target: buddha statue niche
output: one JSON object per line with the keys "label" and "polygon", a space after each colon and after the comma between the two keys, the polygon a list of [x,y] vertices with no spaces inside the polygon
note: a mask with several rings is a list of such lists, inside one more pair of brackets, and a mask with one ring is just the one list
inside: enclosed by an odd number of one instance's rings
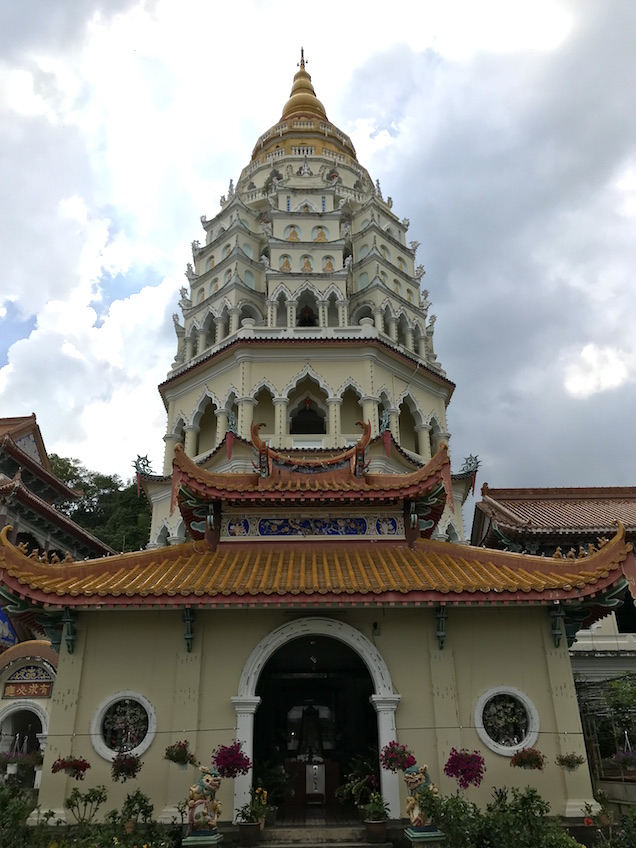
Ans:
{"label": "buddha statue niche", "polygon": [[309,255],[303,258],[303,263],[301,268],[301,272],[306,273],[312,273],[313,269]]}
{"label": "buddha statue niche", "polygon": [[325,232],[323,227],[319,226],[315,237],[313,242],[326,242],[327,240]]}
{"label": "buddha statue niche", "polygon": [[289,256],[285,255],[281,257],[281,262],[279,270],[285,272],[291,272],[291,264],[290,266]]}
{"label": "buddha statue niche", "polygon": [[295,226],[291,224],[286,240],[291,241],[299,241],[299,237],[298,232]]}
{"label": "buddha statue niche", "polygon": [[328,257],[324,257],[323,262],[322,269],[323,273],[330,273],[334,271],[333,263],[331,257],[327,256]]}

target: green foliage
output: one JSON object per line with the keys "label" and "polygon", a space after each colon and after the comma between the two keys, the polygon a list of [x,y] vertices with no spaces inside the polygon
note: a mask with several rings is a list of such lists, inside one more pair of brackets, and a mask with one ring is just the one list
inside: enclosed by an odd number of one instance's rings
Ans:
{"label": "green foliage", "polygon": [[578,843],[567,834],[549,814],[550,807],[533,788],[529,787],[522,791],[513,788],[510,794],[507,789],[495,790],[492,800],[483,811],[459,795],[444,797],[433,794],[428,788],[418,793],[418,805],[434,822],[437,827],[445,834],[449,848],[510,848],[513,833],[515,848],[578,848]]}
{"label": "green foliage", "polygon": [[336,789],[336,798],[343,803],[352,802],[358,807],[368,802],[371,793],[377,790],[380,785],[378,763],[378,754],[376,750],[372,750],[366,755],[360,755],[353,757],[349,764],[349,769],[345,777],[345,783]]}
{"label": "green foliage", "polygon": [[620,679],[612,680],[609,684],[605,699],[614,714],[614,719],[623,731],[633,731],[636,725],[636,677],[628,676]]}
{"label": "green foliage", "polygon": [[15,781],[9,780],[0,783],[0,846],[10,845],[9,839],[12,833],[18,830],[20,825],[24,824],[34,805],[29,802],[29,793],[19,787]]}
{"label": "green foliage", "polygon": [[116,550],[127,551],[143,549],[148,540],[151,510],[143,489],[137,498],[137,484],[132,480],[125,484],[118,475],[107,475],[88,470],[79,460],[50,454],[51,471],[71,488],[82,493],[78,501],[69,501],[60,505],[60,511]]}
{"label": "green foliage", "polygon": [[369,801],[365,804],[361,805],[360,809],[366,814],[367,819],[374,821],[386,821],[389,817],[389,807],[380,792],[373,792],[370,794]]}
{"label": "green foliage", "polygon": [[69,796],[65,799],[64,804],[65,809],[67,809],[78,824],[87,824],[93,821],[99,808],[107,800],[107,792],[105,786],[101,785],[89,789],[83,793],[78,788],[74,788]]}
{"label": "green foliage", "polygon": [[625,817],[621,818],[610,804],[605,794],[599,791],[597,799],[600,805],[600,811],[594,814],[590,805],[585,806],[585,824],[594,829],[594,840],[593,845],[597,848],[634,848],[636,844],[636,808],[631,808]]}

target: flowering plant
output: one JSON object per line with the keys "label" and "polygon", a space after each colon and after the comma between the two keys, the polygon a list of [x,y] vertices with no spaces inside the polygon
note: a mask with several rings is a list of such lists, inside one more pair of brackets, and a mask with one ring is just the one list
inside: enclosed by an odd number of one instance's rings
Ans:
{"label": "flowering plant", "polygon": [[237,810],[236,816],[239,821],[247,823],[258,823],[265,819],[266,814],[268,810],[267,799],[267,791],[261,787],[250,789],[250,800]]}
{"label": "flowering plant", "polygon": [[387,803],[380,792],[371,792],[368,803],[360,805],[359,809],[365,812],[369,821],[386,821],[389,817],[389,808]]}
{"label": "flowering plant", "polygon": [[453,747],[444,768],[444,773],[448,776],[456,779],[460,788],[465,789],[472,784],[478,787],[483,779],[486,768],[484,759],[480,753],[475,749],[472,753],[463,748],[459,751]]}
{"label": "flowering plant", "polygon": [[198,765],[198,761],[195,756],[190,750],[188,740],[182,740],[168,746],[165,751],[164,759],[182,765]]}
{"label": "flowering plant", "polygon": [[543,770],[547,758],[537,749],[533,748],[522,748],[513,755],[510,761],[510,766],[529,769]]}
{"label": "flowering plant", "polygon": [[111,767],[111,776],[114,782],[120,781],[125,782],[126,780],[135,778],[142,767],[142,763],[139,756],[123,751],[119,751],[112,762]]}
{"label": "flowering plant", "polygon": [[242,743],[236,740],[229,746],[220,745],[213,751],[212,758],[212,764],[217,770],[222,778],[234,778],[240,774],[247,774],[252,765],[251,761],[241,748]]}
{"label": "flowering plant", "polygon": [[400,771],[404,771],[408,768],[416,764],[416,760],[413,754],[405,745],[401,745],[396,741],[392,741],[383,747],[380,753],[380,761],[382,768],[393,772]]}
{"label": "flowering plant", "polygon": [[572,753],[561,754],[557,755],[555,761],[558,766],[567,769],[574,769],[581,765],[585,762],[585,758],[581,755],[571,752]]}
{"label": "flowering plant", "polygon": [[52,765],[51,769],[52,773],[57,773],[61,771],[66,771],[72,779],[83,780],[87,769],[91,767],[89,762],[82,757],[59,757]]}

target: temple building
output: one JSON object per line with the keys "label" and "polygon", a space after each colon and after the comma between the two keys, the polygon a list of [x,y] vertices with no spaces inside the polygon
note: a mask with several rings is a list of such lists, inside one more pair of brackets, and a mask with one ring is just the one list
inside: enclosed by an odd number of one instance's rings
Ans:
{"label": "temple building", "polygon": [[[258,772],[265,762],[285,767],[297,806],[334,804],[350,757],[376,751],[395,739],[411,748],[444,792],[456,789],[442,771],[451,747],[482,750],[488,777],[473,799],[486,804],[493,786],[526,786],[528,773],[510,767],[511,756],[522,748],[537,745],[550,762],[537,785],[558,815],[579,816],[592,797],[589,771],[564,772],[553,763],[558,753],[585,752],[567,644],[577,630],[605,616],[635,577],[633,553],[621,525],[601,548],[574,562],[468,545],[461,512],[479,463],[471,456],[452,471],[446,413],[454,388],[434,350],[434,323],[409,225],[360,164],[350,138],[329,121],[302,58],[279,121],[258,138],[249,163],[221,199],[219,214],[201,219],[204,237],[194,242],[175,324],[176,356],[159,390],[166,408],[165,461],[161,475],[138,463],[139,480],[153,506],[151,536],[146,550],[74,563],[49,564],[30,559],[12,543],[7,527],[0,538],[0,588],[5,605],[16,617],[45,613],[61,634],[57,677],[46,713],[44,769],[39,804],[62,815],[69,781],[49,768],[59,755],[78,754],[90,761],[89,783],[108,783],[110,764],[120,748],[140,754],[145,764],[138,779],[164,819],[170,821],[194,777],[162,759],[167,744],[186,738],[204,764],[215,747],[239,739]],[[227,821],[247,797],[253,772],[223,782],[219,794]],[[394,819],[404,813],[404,788],[397,773],[381,771],[382,791]]]}

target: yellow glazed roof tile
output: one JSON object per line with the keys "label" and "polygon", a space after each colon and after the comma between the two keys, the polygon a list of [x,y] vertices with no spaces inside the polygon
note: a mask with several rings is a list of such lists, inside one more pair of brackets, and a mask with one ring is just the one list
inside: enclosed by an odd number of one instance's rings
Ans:
{"label": "yellow glazed roof tile", "polygon": [[203,541],[77,563],[50,565],[31,560],[7,542],[5,529],[0,536],[0,579],[14,594],[57,605],[76,599],[78,604],[121,602],[131,598],[140,603],[157,603],[161,598],[226,599],[261,599],[306,596],[385,596],[388,603],[437,594],[446,599],[464,596],[468,602],[480,595],[489,600],[503,594],[540,596],[543,592],[596,592],[598,586],[619,579],[626,568],[634,568],[630,544],[626,544],[622,527],[611,542],[595,554],[580,560],[556,560],[421,539],[411,549],[405,542],[345,542],[333,540],[318,542],[223,543],[212,552]]}

